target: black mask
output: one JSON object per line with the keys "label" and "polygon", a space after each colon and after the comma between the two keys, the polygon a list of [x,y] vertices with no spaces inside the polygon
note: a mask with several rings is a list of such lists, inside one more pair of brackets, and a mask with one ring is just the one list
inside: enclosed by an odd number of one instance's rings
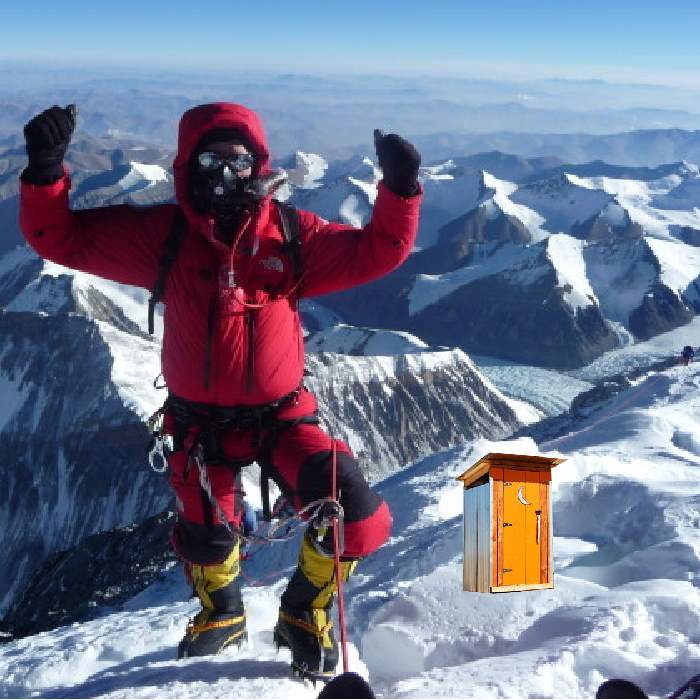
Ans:
{"label": "black mask", "polygon": [[223,165],[222,167],[214,171],[203,172],[194,166],[191,170],[190,177],[190,196],[193,207],[201,214],[212,215],[218,219],[232,219],[239,215],[241,211],[252,207],[254,200],[246,190],[250,178],[242,178]]}

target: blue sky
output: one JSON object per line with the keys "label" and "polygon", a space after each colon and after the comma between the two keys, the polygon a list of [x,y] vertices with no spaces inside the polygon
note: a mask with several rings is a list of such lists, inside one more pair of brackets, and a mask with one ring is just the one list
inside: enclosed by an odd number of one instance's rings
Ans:
{"label": "blue sky", "polygon": [[416,0],[279,1],[198,3],[197,1],[123,0],[118,3],[78,0],[61,3],[51,0],[3,0],[0,4],[0,59],[93,65],[200,68],[229,70],[236,65],[323,72],[431,73],[460,76],[534,78],[548,77],[589,78],[700,85],[700,0],[675,0],[664,7],[660,0],[477,0]]}

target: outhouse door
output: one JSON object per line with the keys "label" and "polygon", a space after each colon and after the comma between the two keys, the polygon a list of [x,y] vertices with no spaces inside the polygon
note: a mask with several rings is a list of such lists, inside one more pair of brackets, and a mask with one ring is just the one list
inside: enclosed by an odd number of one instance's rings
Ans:
{"label": "outhouse door", "polygon": [[502,498],[497,498],[497,509],[502,510],[496,524],[501,527],[501,537],[497,537],[497,586],[535,586],[549,583],[550,578],[549,565],[549,507],[548,484],[551,478],[549,471],[532,471],[503,468],[496,468],[493,473],[495,486],[500,481],[502,485]]}

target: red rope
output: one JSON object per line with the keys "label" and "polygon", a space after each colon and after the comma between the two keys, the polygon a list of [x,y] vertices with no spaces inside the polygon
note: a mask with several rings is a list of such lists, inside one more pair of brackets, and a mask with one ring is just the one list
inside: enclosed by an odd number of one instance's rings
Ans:
{"label": "red rope", "polygon": [[[339,524],[337,516],[333,521],[335,572],[337,585],[338,607],[339,623],[344,673],[349,671],[346,624],[343,591],[343,584],[340,560],[339,543]],[[338,501],[337,488],[337,451],[335,439],[332,439],[332,499]]]}

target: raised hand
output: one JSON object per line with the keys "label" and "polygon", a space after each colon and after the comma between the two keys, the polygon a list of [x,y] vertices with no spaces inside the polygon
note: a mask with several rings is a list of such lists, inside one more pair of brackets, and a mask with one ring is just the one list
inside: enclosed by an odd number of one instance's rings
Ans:
{"label": "raised hand", "polygon": [[396,194],[403,197],[408,197],[417,193],[419,189],[417,179],[421,158],[416,148],[409,142],[396,134],[385,135],[378,129],[374,129],[374,136],[375,148],[380,168],[383,172],[383,180],[385,185]]}
{"label": "raised hand", "polygon": [[28,183],[40,185],[51,184],[62,177],[63,173],[62,163],[75,126],[76,109],[75,105],[69,105],[64,108],[55,105],[34,117],[24,126],[24,133],[28,158],[28,166],[22,174],[22,179]]}

